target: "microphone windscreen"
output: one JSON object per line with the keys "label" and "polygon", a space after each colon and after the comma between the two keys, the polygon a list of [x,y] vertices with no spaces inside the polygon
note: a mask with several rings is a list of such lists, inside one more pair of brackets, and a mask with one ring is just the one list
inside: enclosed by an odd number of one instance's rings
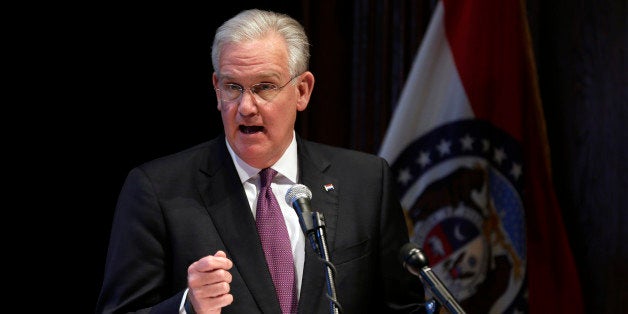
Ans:
{"label": "microphone windscreen", "polygon": [[303,198],[307,198],[305,199],[311,200],[312,196],[312,194],[310,190],[307,186],[300,184],[296,184],[289,188],[289,189],[286,194],[285,199],[286,202],[292,206],[293,202],[298,199]]}
{"label": "microphone windscreen", "polygon": [[420,249],[418,245],[412,242],[409,242],[402,246],[399,252],[399,258],[405,268],[413,274],[418,275],[419,269],[429,266],[429,262],[427,258]]}

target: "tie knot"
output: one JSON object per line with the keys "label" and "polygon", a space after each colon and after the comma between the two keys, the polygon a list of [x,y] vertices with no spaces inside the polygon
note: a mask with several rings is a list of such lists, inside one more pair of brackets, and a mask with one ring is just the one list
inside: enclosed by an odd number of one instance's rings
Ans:
{"label": "tie knot", "polygon": [[274,177],[277,173],[278,172],[271,168],[265,168],[261,170],[259,174],[260,176],[261,188],[269,187]]}

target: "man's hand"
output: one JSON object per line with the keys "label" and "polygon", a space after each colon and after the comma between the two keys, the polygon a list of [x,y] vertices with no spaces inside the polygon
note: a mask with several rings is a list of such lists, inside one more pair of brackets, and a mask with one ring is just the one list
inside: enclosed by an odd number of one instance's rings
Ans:
{"label": "man's hand", "polygon": [[196,313],[201,314],[213,314],[221,312],[221,308],[230,304],[233,302],[233,295],[229,293],[232,276],[229,271],[233,266],[233,262],[227,258],[225,252],[219,251],[214,254],[202,258],[192,264],[188,268],[188,275],[187,277],[189,290],[188,297]]}

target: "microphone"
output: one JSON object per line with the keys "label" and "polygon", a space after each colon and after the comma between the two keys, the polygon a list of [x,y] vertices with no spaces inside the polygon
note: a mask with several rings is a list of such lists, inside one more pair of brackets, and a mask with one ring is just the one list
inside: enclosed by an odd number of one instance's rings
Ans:
{"label": "microphone", "polygon": [[449,312],[454,314],[459,313],[466,313],[451,294],[444,284],[439,279],[429,266],[429,263],[427,258],[419,248],[417,244],[411,242],[402,246],[399,253],[399,258],[406,270],[412,274],[421,278],[423,282],[427,284],[430,290],[439,302],[442,305],[447,308]]}
{"label": "microphone", "polygon": [[308,187],[304,185],[300,184],[294,184],[287,192],[285,198],[286,202],[292,206],[295,210],[298,216],[301,227],[303,231],[306,235],[314,229],[314,223],[312,217],[312,212],[311,208],[310,201],[312,197],[312,193]]}
{"label": "microphone", "polygon": [[287,192],[285,198],[286,202],[294,208],[298,216],[301,227],[304,233],[309,240],[313,250],[317,253],[325,267],[327,296],[330,302],[330,311],[334,314],[339,314],[341,311],[341,306],[337,298],[335,279],[336,269],[330,260],[325,230],[325,221],[322,213],[311,209],[310,201],[312,197],[312,193],[307,186],[300,184],[294,184]]}

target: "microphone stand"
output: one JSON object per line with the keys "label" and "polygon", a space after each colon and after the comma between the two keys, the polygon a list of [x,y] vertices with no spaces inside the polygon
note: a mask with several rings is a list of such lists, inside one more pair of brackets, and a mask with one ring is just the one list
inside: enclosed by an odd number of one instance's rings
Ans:
{"label": "microphone stand", "polygon": [[430,290],[439,303],[443,306],[452,314],[462,314],[466,313],[464,309],[460,306],[456,300],[449,291],[436,276],[429,267],[425,267],[418,270],[420,271],[421,277],[424,281],[429,286]]}
{"label": "microphone stand", "polygon": [[[399,256],[403,265],[410,273],[419,277],[429,288],[429,290],[441,306],[443,306],[452,314],[467,314],[459,304],[447,288],[430,268],[428,259],[415,243],[409,242],[401,248]],[[432,302],[427,302],[427,306],[433,306]]]}
{"label": "microphone stand", "polygon": [[341,310],[340,304],[337,299],[335,280],[335,273],[336,271],[334,266],[330,260],[325,231],[325,224],[323,214],[319,212],[315,211],[311,212],[312,228],[307,230],[307,235],[314,249],[320,256],[325,266],[327,289],[328,293],[327,296],[330,301],[330,313],[335,314],[339,314]]}

